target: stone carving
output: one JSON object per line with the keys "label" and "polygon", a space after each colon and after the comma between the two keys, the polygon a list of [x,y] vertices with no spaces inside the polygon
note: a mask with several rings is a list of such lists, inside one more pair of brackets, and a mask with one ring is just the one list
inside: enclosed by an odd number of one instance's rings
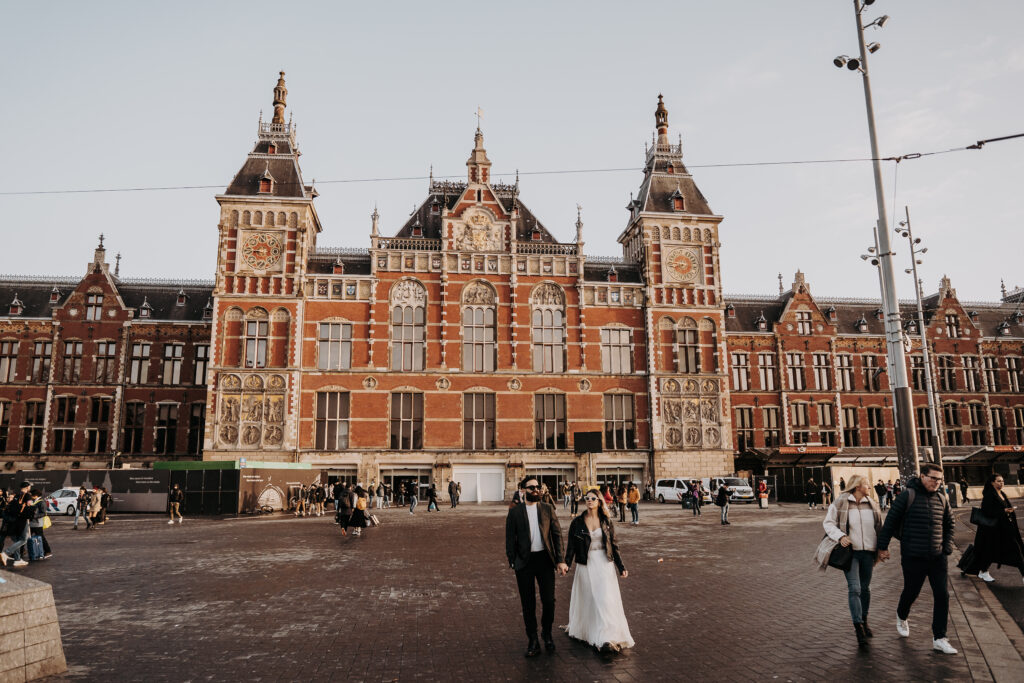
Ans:
{"label": "stone carving", "polygon": [[686,430],[686,444],[689,446],[699,446],[701,442],[701,430],[697,427],[688,427]]}
{"label": "stone carving", "polygon": [[680,386],[678,381],[674,379],[666,379],[664,385],[664,391],[667,393],[678,393],[680,389]]}
{"label": "stone carving", "polygon": [[237,443],[238,435],[238,428],[233,425],[223,425],[220,430],[219,434],[221,442],[226,445],[234,445]]}
{"label": "stone carving", "polygon": [[373,376],[368,376],[363,380],[362,385],[367,389],[374,389],[377,385],[377,381]]}
{"label": "stone carving", "polygon": [[664,402],[665,414],[665,422],[673,424],[682,424],[682,402],[675,400],[668,400]]}
{"label": "stone carving", "polygon": [[583,378],[578,383],[579,391],[586,392],[590,390],[592,386],[590,380]]}
{"label": "stone carving", "polygon": [[683,415],[686,422],[695,422],[698,418],[698,406],[696,402],[697,401],[689,400],[683,404]]}
{"label": "stone carving", "polygon": [[250,375],[245,378],[243,384],[245,389],[249,390],[258,391],[263,389],[263,379],[258,375]]}
{"label": "stone carving", "polygon": [[683,435],[681,430],[677,428],[669,428],[666,432],[666,440],[669,445],[676,446],[680,445],[682,441]]}
{"label": "stone carving", "polygon": [[720,433],[716,427],[707,427],[704,432],[705,444],[709,447],[713,447],[719,445]]}
{"label": "stone carving", "polygon": [[517,378],[511,378],[507,384],[509,390],[514,391],[519,391],[522,387],[521,381]]}
{"label": "stone carving", "polygon": [[718,421],[717,408],[714,402],[710,400],[702,400],[701,405],[701,417],[702,421],[710,423],[717,423]]}
{"label": "stone carving", "polygon": [[449,389],[451,385],[451,383],[449,379],[445,377],[440,377],[435,383],[436,388],[442,391],[445,391]]}
{"label": "stone carving", "polygon": [[268,426],[264,431],[264,439],[266,443],[275,445],[280,444],[283,438],[283,430],[277,426]]}
{"label": "stone carving", "polygon": [[688,379],[685,383],[685,391],[688,393],[696,393],[698,390],[698,382],[693,379]]}
{"label": "stone carving", "polygon": [[258,422],[262,420],[263,416],[263,404],[261,396],[246,396],[243,402],[243,408],[244,420],[252,422]]}
{"label": "stone carving", "polygon": [[557,285],[550,283],[544,283],[536,288],[531,297],[531,303],[538,305],[545,305],[560,306],[564,305],[564,295],[561,289]]}
{"label": "stone carving", "polygon": [[222,402],[221,411],[221,421],[227,423],[237,422],[239,418],[239,402],[238,398],[231,397],[233,398],[227,398]]}
{"label": "stone carving", "polygon": [[272,422],[279,423],[284,421],[284,400],[281,398],[270,398],[267,402],[267,421]]}
{"label": "stone carving", "polygon": [[452,236],[455,249],[463,251],[502,251],[502,231],[500,226],[492,224],[490,217],[486,213],[480,212],[467,214],[465,224],[452,226]]}
{"label": "stone carving", "polygon": [[402,280],[395,285],[391,292],[391,303],[394,305],[400,305],[423,306],[426,302],[426,291],[423,285],[417,281],[411,280]]}
{"label": "stone carving", "polygon": [[494,305],[495,301],[494,291],[488,286],[480,282],[473,282],[466,285],[463,291],[463,303],[470,305]]}
{"label": "stone carving", "polygon": [[223,389],[234,389],[236,390],[240,388],[241,382],[238,376],[230,374],[223,376],[221,381],[221,385]]}
{"label": "stone carving", "polygon": [[706,393],[716,393],[718,388],[717,384],[714,380],[708,379],[703,382],[702,391]]}
{"label": "stone carving", "polygon": [[284,377],[279,375],[271,375],[267,381],[267,385],[268,389],[277,391],[284,390],[286,386],[286,382]]}
{"label": "stone carving", "polygon": [[255,425],[248,425],[243,429],[242,436],[242,443],[248,446],[253,446],[259,443],[261,434],[261,431],[259,427]]}

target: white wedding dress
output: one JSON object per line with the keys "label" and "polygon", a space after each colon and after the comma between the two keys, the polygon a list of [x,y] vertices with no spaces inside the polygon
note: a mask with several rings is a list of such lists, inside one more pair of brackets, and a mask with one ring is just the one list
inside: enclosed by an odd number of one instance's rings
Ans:
{"label": "white wedding dress", "polygon": [[615,565],[607,558],[601,528],[590,532],[591,538],[590,550],[585,564],[577,563],[570,601],[569,623],[567,629],[569,636],[586,642],[599,648],[609,643],[614,649],[629,648],[634,645],[624,613]]}

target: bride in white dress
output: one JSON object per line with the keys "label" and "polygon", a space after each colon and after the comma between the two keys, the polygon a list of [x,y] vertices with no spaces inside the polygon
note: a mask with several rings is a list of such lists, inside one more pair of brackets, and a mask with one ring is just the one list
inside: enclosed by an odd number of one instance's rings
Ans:
{"label": "bride in white dress", "polygon": [[565,563],[570,566],[576,560],[576,567],[570,602],[569,622],[567,630],[569,636],[586,642],[604,651],[616,651],[634,646],[625,616],[616,574],[625,578],[629,575],[622,564],[614,534],[614,527],[596,491],[588,491],[585,496],[586,510],[570,523]]}

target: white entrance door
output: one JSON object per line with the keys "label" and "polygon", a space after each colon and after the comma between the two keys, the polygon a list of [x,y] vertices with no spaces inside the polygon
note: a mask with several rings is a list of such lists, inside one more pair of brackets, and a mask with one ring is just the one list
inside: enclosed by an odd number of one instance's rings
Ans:
{"label": "white entrance door", "polygon": [[504,500],[504,480],[505,468],[500,465],[454,465],[452,471],[452,480],[462,484],[462,502],[477,502],[500,501]]}

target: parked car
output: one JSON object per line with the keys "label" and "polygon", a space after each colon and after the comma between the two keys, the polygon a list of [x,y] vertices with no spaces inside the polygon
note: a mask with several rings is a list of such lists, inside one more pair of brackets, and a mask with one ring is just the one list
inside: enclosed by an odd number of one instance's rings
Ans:
{"label": "parked car", "polygon": [[76,510],[77,500],[79,492],[77,488],[62,488],[47,497],[47,511],[55,514],[74,515]]}
{"label": "parked car", "polygon": [[713,496],[724,482],[729,488],[731,493],[730,498],[731,503],[743,502],[746,503],[752,503],[756,501],[756,496],[753,489],[746,478],[730,477],[706,477],[701,480],[704,487],[710,491]]}

